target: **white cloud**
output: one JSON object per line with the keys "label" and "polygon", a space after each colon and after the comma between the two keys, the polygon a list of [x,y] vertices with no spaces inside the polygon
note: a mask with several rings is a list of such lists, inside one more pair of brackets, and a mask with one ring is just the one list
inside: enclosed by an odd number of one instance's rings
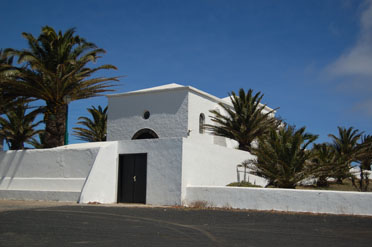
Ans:
{"label": "white cloud", "polygon": [[370,117],[372,117],[372,99],[371,99],[360,102],[353,107],[353,111],[356,112],[364,113],[366,115]]}
{"label": "white cloud", "polygon": [[330,75],[335,76],[360,76],[365,77],[372,78],[372,0],[365,0],[365,8],[361,15],[360,19],[361,29],[359,37],[355,45],[349,50],[345,52],[334,62],[328,66],[327,70]]}

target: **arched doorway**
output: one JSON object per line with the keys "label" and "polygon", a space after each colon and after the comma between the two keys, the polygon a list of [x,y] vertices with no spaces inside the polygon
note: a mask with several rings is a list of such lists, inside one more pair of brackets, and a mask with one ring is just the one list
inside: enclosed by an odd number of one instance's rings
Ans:
{"label": "arched doorway", "polygon": [[149,129],[145,128],[147,129],[142,129],[138,131],[133,135],[132,140],[139,139],[152,139],[159,138],[158,136],[153,130]]}

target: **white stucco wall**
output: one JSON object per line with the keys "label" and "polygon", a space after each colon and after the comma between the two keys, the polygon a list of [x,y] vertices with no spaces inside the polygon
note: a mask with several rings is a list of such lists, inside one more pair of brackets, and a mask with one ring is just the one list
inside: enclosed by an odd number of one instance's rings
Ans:
{"label": "white stucco wall", "polygon": [[91,148],[65,149],[60,148],[37,150],[24,150],[0,152],[0,190],[29,190],[52,191],[80,191],[97,155],[99,147]]}
{"label": "white stucco wall", "polygon": [[188,125],[190,132],[190,138],[194,138],[200,142],[211,144],[213,143],[213,136],[207,133],[201,134],[199,132],[199,117],[202,112],[205,117],[205,124],[212,124],[209,116],[211,115],[210,110],[213,110],[219,107],[217,103],[202,95],[192,91],[191,90],[188,94],[189,99],[188,103],[189,111],[188,121]]}
{"label": "white stucco wall", "polygon": [[132,140],[113,142],[109,142],[107,146],[101,148],[93,167],[85,184],[80,199],[81,203],[97,202],[104,203],[117,203],[118,176],[118,158],[120,154],[124,154],[147,153],[147,175],[146,198],[146,204],[163,205],[181,205],[181,190],[182,138],[173,138],[171,139],[152,139]]}
{"label": "white stucco wall", "polygon": [[120,154],[143,153],[147,153],[147,179],[146,204],[162,205],[181,205],[181,191],[182,157],[182,138],[172,138],[170,139],[149,139],[145,140],[119,141],[118,152]]}
{"label": "white stucco wall", "polygon": [[[50,149],[36,149],[12,151],[0,152],[0,173],[1,177],[19,177],[28,178],[32,177],[53,178],[73,178],[86,177],[92,165],[99,148],[98,146],[94,148],[62,149],[58,148]],[[83,160],[86,162],[81,162]]]}
{"label": "white stucco wall", "polygon": [[212,187],[188,186],[186,192],[186,197],[184,203],[191,206],[194,202],[201,201],[207,202],[209,206],[218,207],[228,207],[244,209],[261,210],[271,210],[295,212],[327,213],[332,214],[372,215],[372,193],[364,192],[352,192],[330,191],[306,190],[282,189],[258,188],[219,187],[216,186]]}
{"label": "white stucco wall", "polygon": [[205,117],[205,124],[215,124],[211,120],[210,116],[211,116],[210,110],[214,110],[218,109],[222,113],[224,112],[223,107],[219,106],[218,102],[204,95],[194,91],[189,91],[189,99],[188,103],[189,107],[188,124],[190,132],[189,137],[194,139],[200,143],[215,144],[228,147],[233,148],[237,146],[237,142],[226,138],[212,135],[207,131],[201,135],[199,132],[199,117],[202,112]]}
{"label": "white stucco wall", "polygon": [[[144,128],[149,128],[156,132],[160,138],[175,137],[183,137],[187,136],[187,124],[188,106],[187,87],[173,90],[139,93],[126,95],[112,96],[107,97],[109,106],[108,111],[107,137],[109,141],[120,140],[130,140],[137,131]],[[144,119],[143,114],[147,109],[151,115],[149,119]]]}
{"label": "white stucco wall", "polygon": [[[186,194],[186,186],[224,186],[232,182],[237,182],[237,177],[236,166],[245,160],[253,158],[253,157],[250,153],[239,150],[219,146],[212,144],[203,144],[198,142],[193,139],[185,138],[183,144],[183,150],[182,157],[183,155],[182,172],[182,199],[184,199]],[[247,175],[249,180],[251,183],[264,186],[267,183],[265,179],[252,175]]]}
{"label": "white stucco wall", "polygon": [[94,162],[92,169],[91,169],[82,189],[81,194],[79,199],[79,203],[99,202],[100,203],[112,203],[116,202],[117,173],[117,166],[118,156],[117,152],[118,146],[118,142],[104,142],[99,151]]}
{"label": "white stucco wall", "polygon": [[[53,149],[0,152],[0,198],[17,199],[77,201],[79,197],[81,203],[97,202],[104,203],[116,203],[117,199],[118,175],[118,154],[147,153],[147,180],[146,203],[157,205],[189,205],[197,201],[206,201],[210,206],[260,210],[269,210],[341,214],[372,215],[372,193],[322,191],[258,188],[244,188],[228,187],[224,185],[237,180],[236,165],[252,157],[249,153],[210,144],[200,143],[191,138],[171,138],[163,139],[130,140],[72,145]],[[266,180],[249,174],[249,181],[261,185],[265,185]]]}

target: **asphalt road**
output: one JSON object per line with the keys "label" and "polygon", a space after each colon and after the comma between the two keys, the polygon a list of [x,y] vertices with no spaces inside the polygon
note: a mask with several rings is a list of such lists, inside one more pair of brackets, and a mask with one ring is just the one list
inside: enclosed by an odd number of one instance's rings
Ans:
{"label": "asphalt road", "polygon": [[118,206],[113,207],[101,206],[88,206],[52,204],[18,204],[14,206],[10,203],[5,205],[0,203],[0,246],[163,246],[174,246],[178,247],[185,246],[305,246],[372,246],[372,217],[366,217],[274,213],[264,212],[220,210],[208,210],[173,208],[132,207]]}

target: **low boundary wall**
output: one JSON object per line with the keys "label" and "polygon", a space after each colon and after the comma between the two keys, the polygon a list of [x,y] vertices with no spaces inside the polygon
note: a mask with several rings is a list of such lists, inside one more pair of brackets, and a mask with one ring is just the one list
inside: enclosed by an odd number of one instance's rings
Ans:
{"label": "low boundary wall", "polygon": [[197,202],[206,202],[208,206],[217,207],[227,207],[243,209],[260,210],[270,210],[294,212],[327,213],[332,214],[359,215],[372,215],[372,193],[364,192],[351,192],[329,191],[307,190],[282,189],[260,188],[223,187],[214,186],[188,186],[186,189],[186,197],[183,203],[187,206]]}
{"label": "low boundary wall", "polygon": [[35,149],[11,151],[0,152],[0,199],[31,200],[68,201],[73,201],[77,202],[88,175],[96,159],[96,157],[103,143],[96,143],[92,144],[78,144],[49,149]]}
{"label": "low boundary wall", "polygon": [[[254,158],[255,157],[248,152],[220,146],[213,144],[199,143],[197,139],[193,139],[183,138],[182,157],[182,200],[185,200],[186,187],[191,186],[224,186],[238,180],[236,166],[246,160]],[[267,180],[263,178],[251,174],[247,174],[247,180],[253,184],[264,186],[267,184]]]}

